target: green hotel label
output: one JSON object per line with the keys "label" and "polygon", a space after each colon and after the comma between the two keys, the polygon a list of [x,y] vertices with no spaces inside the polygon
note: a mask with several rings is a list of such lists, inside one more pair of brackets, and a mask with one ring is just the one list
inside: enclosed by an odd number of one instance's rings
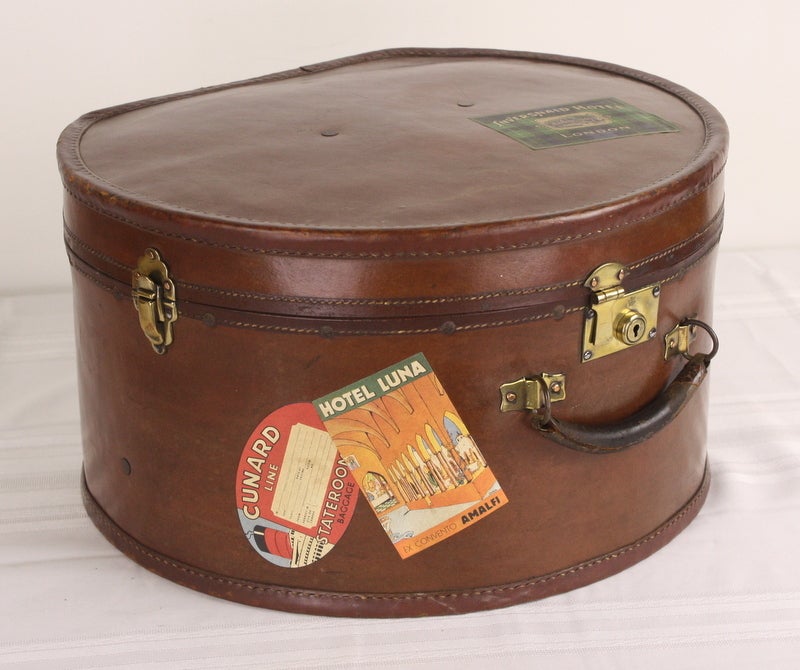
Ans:
{"label": "green hotel label", "polygon": [[472,118],[476,122],[503,134],[533,149],[540,149],[593,142],[637,135],[678,132],[678,126],[655,115],[641,110],[616,98],[603,98],[536,109]]}

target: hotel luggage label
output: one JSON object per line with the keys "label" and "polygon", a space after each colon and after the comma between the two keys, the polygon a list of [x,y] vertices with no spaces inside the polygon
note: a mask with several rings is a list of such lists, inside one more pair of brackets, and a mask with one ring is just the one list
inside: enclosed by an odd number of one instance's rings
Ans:
{"label": "hotel luggage label", "polygon": [[680,128],[673,123],[616,98],[602,98],[538,108],[471,118],[475,122],[505,135],[535,150],[641,135],[678,132]]}
{"label": "hotel luggage label", "polygon": [[400,556],[407,558],[453,535],[498,509],[509,501],[424,355],[420,353],[314,401],[314,405],[341,456]]}

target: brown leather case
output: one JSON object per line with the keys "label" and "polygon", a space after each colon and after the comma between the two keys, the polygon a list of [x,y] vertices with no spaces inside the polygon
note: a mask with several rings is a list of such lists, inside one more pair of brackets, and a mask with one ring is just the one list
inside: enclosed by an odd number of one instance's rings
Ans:
{"label": "brown leather case", "polygon": [[[721,231],[727,131],[718,111],[691,92],[657,77],[609,64],[542,54],[478,50],[401,49],[376,52],[221,86],[129,104],[87,114],[65,129],[57,151],[65,189],[64,232],[73,275],[87,510],[101,532],[132,559],[174,581],[223,598],[276,609],[346,616],[405,616],[455,613],[506,606],[575,588],[618,572],[665,545],[696,515],[707,493],[705,375],[714,346],[710,338],[714,253]],[[422,352],[509,502],[408,558],[401,558],[363,492],[336,546],[318,560],[295,569],[267,561],[237,512],[240,462],[257,427],[275,411],[325,396]],[[409,470],[402,495],[437,501],[432,458],[455,446],[442,430],[440,446],[421,451],[426,482]]]}

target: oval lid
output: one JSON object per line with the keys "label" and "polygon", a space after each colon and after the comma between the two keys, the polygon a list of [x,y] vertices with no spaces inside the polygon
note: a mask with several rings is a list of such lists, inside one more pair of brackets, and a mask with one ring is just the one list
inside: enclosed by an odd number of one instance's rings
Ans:
{"label": "oval lid", "polygon": [[640,219],[708,186],[723,169],[728,132],[718,112],[701,98],[667,81],[610,64],[549,55],[499,51],[397,49],[366,54],[227,85],[133,103],[88,114],[66,128],[59,142],[59,158],[66,188],[78,198],[126,220],[150,219],[164,233],[198,222],[197,237],[226,235],[297,251],[313,241],[347,249],[380,249],[389,236],[399,247],[419,245],[419,232],[427,231],[426,243],[449,249],[527,244],[569,225],[571,235],[610,217]]}

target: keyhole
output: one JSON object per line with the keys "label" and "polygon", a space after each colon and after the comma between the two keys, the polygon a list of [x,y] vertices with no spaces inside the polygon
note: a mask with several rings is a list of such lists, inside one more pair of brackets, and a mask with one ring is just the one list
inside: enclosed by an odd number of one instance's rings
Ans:
{"label": "keyhole", "polygon": [[640,313],[634,310],[626,309],[621,314],[616,325],[615,332],[616,337],[625,344],[630,346],[639,342],[643,337],[646,327],[646,320]]}

